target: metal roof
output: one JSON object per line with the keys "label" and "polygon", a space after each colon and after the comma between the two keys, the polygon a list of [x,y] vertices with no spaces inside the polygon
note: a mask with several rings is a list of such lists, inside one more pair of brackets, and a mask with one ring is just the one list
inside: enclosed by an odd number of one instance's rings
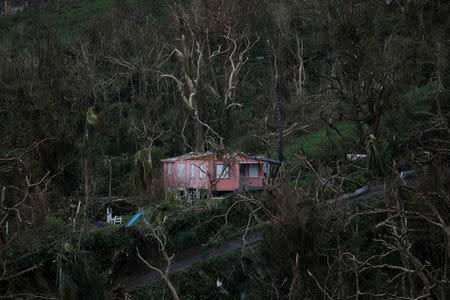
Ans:
{"label": "metal roof", "polygon": [[245,155],[244,157],[252,159],[254,159],[266,162],[273,164],[281,165],[281,161],[272,159],[264,158],[263,156],[259,156]]}
{"label": "metal roof", "polygon": [[179,156],[170,158],[162,159],[161,162],[172,162],[182,160],[186,160],[198,158],[205,156],[214,154],[214,153],[210,151],[206,151],[208,152],[200,153],[190,152]]}
{"label": "metal roof", "polygon": [[[214,153],[210,151],[206,151],[208,152],[200,153],[190,152],[179,156],[170,158],[162,159],[161,162],[173,162],[183,160],[192,160],[206,158],[212,155],[222,155],[220,154]],[[246,155],[236,155],[246,158],[254,159],[272,164],[275,164],[280,165],[282,161],[271,159],[269,159],[262,156]],[[247,163],[245,162],[239,162],[242,163]]]}

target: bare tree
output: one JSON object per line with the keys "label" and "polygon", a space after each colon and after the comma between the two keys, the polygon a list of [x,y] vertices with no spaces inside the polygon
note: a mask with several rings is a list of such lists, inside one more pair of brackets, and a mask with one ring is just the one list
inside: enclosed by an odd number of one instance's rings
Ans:
{"label": "bare tree", "polygon": [[[249,33],[235,25],[227,23],[221,24],[221,20],[217,21],[222,26],[218,31],[209,21],[204,19],[207,16],[202,14],[204,7],[194,7],[173,6],[172,15],[179,38],[176,39],[180,45],[176,46],[169,56],[175,56],[181,67],[180,75],[170,72],[161,71],[161,78],[168,78],[174,81],[184,105],[192,119],[195,143],[193,148],[198,152],[203,152],[206,140],[210,137],[213,141],[213,146],[223,149],[223,139],[217,130],[212,127],[209,121],[205,121],[205,112],[209,109],[208,104],[211,100],[205,99],[208,90],[213,92],[214,97],[220,99],[221,113],[216,116],[222,125],[225,120],[226,113],[230,108],[243,105],[234,101],[236,90],[242,81],[242,70],[248,59],[250,49],[258,42],[260,38],[251,39]],[[223,77],[223,84],[219,84],[219,77],[216,70],[219,66]],[[207,81],[208,70],[213,82]]]}
{"label": "bare tree", "polygon": [[[21,236],[22,231],[36,223],[39,219],[38,213],[44,205],[44,198],[54,178],[62,172],[62,170],[52,175],[49,171],[42,175],[39,174],[29,166],[30,158],[33,156],[40,146],[48,142],[52,138],[48,138],[32,144],[27,147],[11,151],[9,155],[0,158],[0,178],[6,176],[17,179],[14,183],[5,185],[1,187],[0,201],[0,282],[7,284],[43,266],[44,262],[40,261],[21,268],[17,266],[18,257],[12,257],[8,255],[15,243]],[[34,254],[32,250],[25,250],[23,257],[30,257]],[[8,292],[8,297],[16,297]],[[35,296],[45,298],[44,296],[37,295]]]}
{"label": "bare tree", "polygon": [[166,246],[167,244],[167,236],[165,230],[164,225],[167,219],[166,216],[161,223],[157,225],[149,224],[150,231],[153,238],[155,238],[158,244],[159,250],[163,256],[166,263],[166,267],[164,271],[154,266],[142,257],[138,248],[136,248],[138,257],[145,263],[147,267],[159,273],[166,283],[172,295],[175,300],[179,300],[180,299],[176,290],[171,281],[169,277],[171,265],[175,254],[173,254],[170,256],[168,255]]}

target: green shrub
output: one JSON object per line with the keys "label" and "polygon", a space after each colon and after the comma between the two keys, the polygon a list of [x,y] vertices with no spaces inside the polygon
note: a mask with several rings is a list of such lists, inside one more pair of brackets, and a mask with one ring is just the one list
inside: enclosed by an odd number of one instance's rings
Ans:
{"label": "green shrub", "polygon": [[213,247],[220,245],[223,241],[223,238],[219,235],[214,235],[210,236],[206,243],[202,244],[203,249],[204,248],[208,248]]}
{"label": "green shrub", "polygon": [[[135,248],[137,244],[142,244],[149,248],[154,246],[155,244],[151,237],[145,237],[144,234],[134,227],[121,227],[118,229],[113,231],[109,231],[105,229],[90,231],[81,242],[81,248],[85,250],[92,251],[92,255],[95,260],[105,267],[109,266],[111,257],[115,250],[122,250],[126,253],[130,254],[135,252]],[[138,261],[138,259],[133,255],[134,261]]]}
{"label": "green shrub", "polygon": [[57,261],[58,287],[58,294],[61,299],[103,299],[103,280],[101,275],[97,271],[92,261],[88,260],[86,256],[76,252],[73,249],[69,244],[65,244],[61,252],[57,254],[56,263]]}
{"label": "green shrub", "polygon": [[[243,256],[241,250],[237,250],[206,261],[193,265],[191,269],[186,271],[177,273],[172,275],[171,280],[181,299],[239,299],[242,291],[246,290],[249,284],[249,278],[253,278],[256,274],[251,259],[252,254],[250,254],[246,251]],[[131,296],[135,299],[171,299],[170,293],[166,285],[162,279],[153,281],[145,287],[130,291]],[[224,287],[229,293],[227,296],[222,295],[216,285],[216,279],[220,279]]]}
{"label": "green shrub", "polygon": [[239,232],[239,228],[237,228],[234,224],[230,223],[228,223],[222,227],[221,235],[226,239],[228,239],[234,235]]}
{"label": "green shrub", "polygon": [[63,220],[54,215],[50,214],[48,214],[46,220],[46,225],[50,231],[53,231],[60,232],[64,231],[65,223]]}
{"label": "green shrub", "polygon": [[366,147],[367,159],[366,157],[367,168],[377,175],[383,177],[386,175],[387,169],[387,163],[385,147],[381,145],[375,137],[371,134],[368,139]]}
{"label": "green shrub", "polygon": [[345,193],[349,193],[353,192],[358,189],[367,184],[368,180],[367,178],[360,176],[356,177],[350,176],[344,179],[344,182],[342,188],[344,192]]}
{"label": "green shrub", "polygon": [[310,159],[312,158],[316,158],[322,161],[327,161],[333,158],[338,158],[354,147],[354,141],[357,137],[354,124],[349,122],[342,122],[336,126],[341,132],[342,136],[339,136],[334,130],[328,129],[324,129],[309,135],[301,136],[293,143],[285,147],[285,155],[287,160],[291,160],[295,159],[295,155],[300,151]]}
{"label": "green shrub", "polygon": [[194,247],[199,245],[199,240],[194,230],[188,230],[184,231],[181,231],[176,233],[176,235],[171,238],[170,242],[173,246],[174,247],[179,248],[183,248]]}

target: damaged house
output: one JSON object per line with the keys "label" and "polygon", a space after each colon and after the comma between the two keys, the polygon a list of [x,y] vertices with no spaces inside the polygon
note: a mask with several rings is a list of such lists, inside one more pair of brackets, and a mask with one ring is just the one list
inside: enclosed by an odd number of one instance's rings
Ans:
{"label": "damaged house", "polygon": [[273,165],[279,165],[280,161],[265,158],[261,156],[255,156],[240,154],[228,155],[230,154],[219,154],[211,152],[201,153],[191,152],[180,156],[171,158],[163,159],[164,185],[166,192],[181,191],[185,195],[192,197],[199,198],[201,192],[210,192],[215,195],[219,195],[228,192],[243,190],[261,190],[271,177]]}

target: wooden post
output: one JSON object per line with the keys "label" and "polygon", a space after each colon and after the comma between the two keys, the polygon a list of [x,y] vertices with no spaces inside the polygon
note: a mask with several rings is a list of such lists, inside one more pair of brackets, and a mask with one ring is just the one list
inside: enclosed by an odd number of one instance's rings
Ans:
{"label": "wooden post", "polygon": [[107,209],[107,219],[106,217],[107,221],[106,221],[109,225],[112,221],[112,211],[111,207],[108,206]]}
{"label": "wooden post", "polygon": [[1,197],[1,207],[4,207],[5,196],[6,192],[6,187],[4,187],[2,188]]}
{"label": "wooden post", "polygon": [[8,13],[8,5],[7,0],[5,0],[4,3],[4,10],[3,14],[5,17]]}
{"label": "wooden post", "polygon": [[357,216],[356,221],[356,235],[360,234],[359,233],[359,214],[358,216],[359,212],[359,206],[356,206],[356,212]]}
{"label": "wooden post", "polygon": [[108,194],[110,198],[112,195],[112,165],[110,157],[108,160],[109,166],[109,185]]}

